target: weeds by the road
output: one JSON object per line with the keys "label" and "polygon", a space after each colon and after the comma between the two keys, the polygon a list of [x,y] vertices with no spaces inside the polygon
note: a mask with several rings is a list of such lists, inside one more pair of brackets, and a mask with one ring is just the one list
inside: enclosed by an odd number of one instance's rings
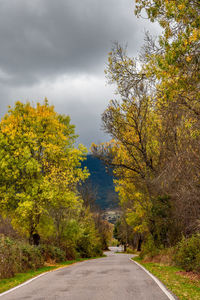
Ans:
{"label": "weeds by the road", "polygon": [[101,257],[96,257],[92,258],[81,258],[74,260],[67,261],[59,263],[57,263],[53,265],[40,268],[35,271],[29,271],[25,273],[19,273],[14,276],[14,277],[6,279],[1,279],[0,282],[0,293],[4,292],[32,278],[45,272],[53,270],[69,265],[86,260],[99,258]]}
{"label": "weeds by the road", "polygon": [[161,265],[163,264],[155,263],[143,262],[141,258],[137,257],[135,257],[132,259],[138,262],[142,265],[149,271],[164,283],[166,287],[170,290],[181,300],[199,300],[200,298],[200,281],[198,276],[187,276],[183,269],[173,266]]}

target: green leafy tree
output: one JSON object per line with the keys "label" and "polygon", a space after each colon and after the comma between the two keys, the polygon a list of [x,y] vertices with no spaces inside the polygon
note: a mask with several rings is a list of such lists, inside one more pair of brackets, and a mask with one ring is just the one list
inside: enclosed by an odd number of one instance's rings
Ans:
{"label": "green leafy tree", "polygon": [[102,118],[104,129],[113,138],[109,143],[92,146],[93,152],[114,168],[115,182],[125,220],[137,234],[149,234],[153,240],[166,246],[175,243],[175,236],[188,235],[198,230],[198,222],[200,215],[199,197],[200,193],[199,186],[199,126],[200,107],[199,102],[199,72],[200,10],[199,1],[179,0],[136,0],[136,15],[140,16],[144,9],[151,22],[158,21],[163,29],[161,35],[155,40],[147,33],[144,46],[138,58],[129,58],[126,51],[116,42],[109,54],[106,72],[109,83],[117,85],[116,93],[120,96],[120,100],[112,100],[103,114]]}
{"label": "green leafy tree", "polygon": [[[9,216],[12,220],[13,225],[22,232],[29,234],[30,242],[34,243],[34,237],[38,234],[37,229],[42,216],[49,214],[52,209],[59,211],[62,208],[68,209],[75,208],[78,204],[78,199],[76,196],[76,186],[79,181],[85,179],[88,175],[87,171],[81,169],[81,163],[87,150],[81,144],[78,149],[74,148],[74,142],[76,137],[74,133],[74,126],[70,124],[70,117],[58,115],[54,110],[54,106],[49,106],[47,99],[43,105],[38,103],[35,108],[29,103],[24,104],[20,102],[16,103],[14,108],[10,108],[8,112],[2,120],[0,125],[0,195],[1,213],[5,216]],[[58,227],[58,235],[60,229]]]}

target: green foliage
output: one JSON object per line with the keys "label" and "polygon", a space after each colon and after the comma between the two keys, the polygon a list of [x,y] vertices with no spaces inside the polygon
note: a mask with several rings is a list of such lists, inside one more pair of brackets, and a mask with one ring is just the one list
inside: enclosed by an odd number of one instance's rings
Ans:
{"label": "green foliage", "polygon": [[110,243],[110,246],[114,247],[118,247],[120,245],[119,241],[115,238],[113,238]]}
{"label": "green foliage", "polygon": [[142,253],[153,255],[157,253],[156,248],[172,247],[179,241],[182,234],[187,236],[198,231],[199,226],[200,196],[199,184],[200,130],[199,80],[200,76],[199,62],[200,52],[200,10],[199,1],[193,0],[136,0],[135,9],[136,16],[141,16],[143,9],[151,22],[159,22],[163,30],[159,37],[153,38],[147,32],[144,45],[139,56],[132,58],[127,55],[127,49],[115,42],[108,56],[108,62],[106,72],[108,82],[116,86],[116,93],[121,98],[111,100],[108,106],[102,115],[104,131],[110,134],[112,141],[98,145],[92,145],[92,150],[95,155],[103,160],[114,169],[115,182],[122,210],[123,222],[118,228],[120,233],[115,232],[124,244],[128,241],[130,234],[126,227],[130,226],[134,235],[140,234],[142,239],[146,239]]}
{"label": "green foliage", "polygon": [[174,260],[177,265],[183,268],[187,271],[193,271],[200,272],[200,235],[198,234],[196,235],[191,236],[193,237],[187,238],[183,237],[181,241],[178,243],[177,248],[176,254],[174,256]]}
{"label": "green foliage", "polygon": [[159,249],[158,248],[155,244],[154,238],[153,238],[150,234],[142,245],[142,248],[140,253],[140,257],[143,258],[147,256],[149,257],[153,257],[157,255],[159,253]]}
{"label": "green foliage", "polygon": [[44,265],[44,259],[41,252],[39,248],[30,245],[26,243],[19,242],[12,240],[7,237],[1,236],[0,239],[0,278],[6,278],[13,277],[15,273],[22,272],[24,272],[31,269],[36,269]]}
{"label": "green foliage", "polygon": [[172,244],[174,244],[178,237],[179,233],[176,227],[176,233],[174,234],[173,214],[173,210],[170,197],[166,195],[167,196],[161,196],[152,199],[152,205],[150,211],[148,215],[148,220],[147,222],[149,231],[151,234],[154,240],[156,246],[159,247],[161,246],[168,247]]}
{"label": "green foliage", "polygon": [[[102,255],[102,249],[105,245],[101,241],[100,234],[95,227],[95,222],[89,208],[84,206],[83,200],[77,189],[77,185],[84,181],[89,175],[87,169],[82,167],[81,162],[85,159],[86,149],[81,145],[76,149],[74,144],[77,137],[74,132],[74,126],[70,124],[70,116],[59,115],[54,111],[54,107],[49,105],[47,99],[42,106],[39,102],[35,108],[28,103],[17,102],[13,108],[9,108],[8,112],[0,122],[0,221],[4,219],[9,220],[20,236],[30,243],[15,241],[3,236],[0,239],[0,278],[11,277],[17,272],[24,272],[37,269],[43,265],[45,261],[60,262],[66,259],[76,259],[82,257],[92,257]],[[104,242],[108,240],[105,233]],[[3,227],[6,222],[1,222]]]}
{"label": "green foliage", "polygon": [[17,266],[17,272],[24,272],[31,269],[35,270],[40,267],[43,266],[44,262],[44,259],[41,252],[39,248],[28,244],[20,244],[20,242],[17,246],[19,250],[19,253],[20,261]]}
{"label": "green foliage", "polygon": [[0,238],[0,278],[12,277],[14,275],[15,271],[15,265],[17,257],[17,248],[15,244],[8,238],[4,238],[4,236],[3,236],[1,237]]}
{"label": "green foliage", "polygon": [[120,219],[116,222],[113,232],[114,239],[115,238],[118,242],[118,243],[124,246],[124,250],[127,251],[128,247],[131,247],[131,249],[136,249],[137,251],[141,251],[141,249],[142,237],[140,233],[136,233],[133,229],[133,227],[128,224],[124,215],[122,215]]}
{"label": "green foliage", "polygon": [[122,218],[121,219],[117,221],[114,227],[113,235],[115,239],[119,241],[121,245],[122,244],[123,245],[127,243],[127,238],[128,234],[127,229],[127,225]]}
{"label": "green foliage", "polygon": [[81,204],[77,196],[76,186],[79,181],[88,178],[88,173],[86,169],[82,170],[81,165],[81,161],[86,153],[86,150],[81,144],[77,150],[74,146],[75,139],[74,126],[70,124],[70,117],[58,115],[54,110],[54,106],[49,106],[47,99],[43,105],[38,103],[36,107],[32,107],[29,103],[24,104],[20,102],[16,103],[14,108],[10,109],[0,123],[0,196],[1,212],[5,217],[10,217],[14,226],[21,232],[30,236],[30,242],[34,243],[33,236],[38,230],[40,219],[47,215],[52,217],[57,226],[59,236],[63,220],[66,216],[66,211],[68,211],[68,215],[74,210],[78,210]]}
{"label": "green foliage", "polygon": [[22,242],[11,239],[2,235],[0,238],[0,278],[8,278],[13,277],[16,273],[25,272],[29,270],[35,270],[43,266],[45,262],[61,262],[66,260],[66,252],[55,246],[48,244],[44,244],[37,246],[30,245],[26,242]]}
{"label": "green foliage", "polygon": [[95,215],[94,213],[95,226],[96,230],[97,230],[101,245],[101,248],[104,250],[108,250],[109,245],[113,238],[113,228],[114,228],[113,224],[109,223],[107,220],[103,220],[99,214],[97,212]]}
{"label": "green foliage", "polygon": [[95,227],[95,224],[91,214],[89,213],[87,208],[82,217],[82,221],[80,234],[76,244],[76,249],[80,254],[81,257],[91,257],[95,256],[102,255],[102,246],[97,231]]}
{"label": "green foliage", "polygon": [[129,247],[127,247],[126,252],[128,254],[135,254],[136,251],[133,249]]}
{"label": "green foliage", "polygon": [[38,249],[43,257],[44,261],[47,262],[49,261],[60,262],[64,261],[66,259],[66,255],[65,251],[64,251],[57,247],[49,244],[43,244],[39,246]]}
{"label": "green foliage", "polygon": [[[19,266],[22,271],[39,267],[43,260],[63,261],[65,258],[74,259],[81,256],[86,257],[91,257],[101,253],[101,245],[92,215],[89,209],[84,207],[83,202],[76,186],[89,176],[87,169],[82,167],[81,162],[85,159],[86,149],[81,145],[76,149],[74,145],[76,138],[73,125],[71,125],[69,116],[60,115],[55,112],[53,106],[49,106],[47,99],[43,105],[38,103],[35,108],[29,103],[25,104],[18,102],[9,110],[0,123],[0,212],[3,217],[9,219],[14,227],[25,239],[29,238],[30,244],[38,245],[40,243],[46,244],[35,248],[25,244],[21,244],[9,240],[5,240],[6,245],[11,242],[12,247],[6,247],[10,261],[7,266],[14,266],[11,262],[16,261],[16,271]],[[15,257],[19,251],[20,262]],[[16,272],[14,268],[10,273]]]}

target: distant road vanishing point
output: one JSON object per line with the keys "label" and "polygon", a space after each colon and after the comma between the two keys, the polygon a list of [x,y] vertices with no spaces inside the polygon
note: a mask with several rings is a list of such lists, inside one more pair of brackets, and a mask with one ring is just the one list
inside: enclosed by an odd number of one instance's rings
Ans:
{"label": "distant road vanishing point", "polygon": [[106,252],[107,257],[82,262],[66,267],[47,273],[20,287],[12,290],[0,296],[1,300],[66,300],[147,300],[164,300],[175,299],[172,297],[170,298],[145,271],[129,259],[134,255],[124,254],[118,254],[114,252],[116,250],[113,246],[112,251]]}

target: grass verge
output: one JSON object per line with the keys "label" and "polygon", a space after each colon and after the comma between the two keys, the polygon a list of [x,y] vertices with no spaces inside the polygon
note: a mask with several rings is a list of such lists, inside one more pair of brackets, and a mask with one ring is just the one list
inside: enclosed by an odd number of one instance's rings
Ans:
{"label": "grass verge", "polygon": [[184,273],[183,269],[173,266],[161,265],[163,264],[155,263],[144,262],[138,257],[131,258],[138,262],[165,284],[166,287],[170,290],[181,300],[199,300],[200,298],[200,280],[186,277]]}
{"label": "grass verge", "polygon": [[[31,270],[25,273],[19,273],[14,276],[14,277],[6,279],[0,279],[0,293],[2,293],[10,289],[15,287],[20,284],[24,283],[26,281],[43,273],[49,271],[53,270],[73,264],[79,262],[92,259],[101,258],[99,257],[95,257],[91,258],[81,258],[74,260],[67,261],[59,263],[56,264],[52,266],[48,266],[40,268],[36,270]],[[100,257],[104,257],[106,255],[104,255]]]}

